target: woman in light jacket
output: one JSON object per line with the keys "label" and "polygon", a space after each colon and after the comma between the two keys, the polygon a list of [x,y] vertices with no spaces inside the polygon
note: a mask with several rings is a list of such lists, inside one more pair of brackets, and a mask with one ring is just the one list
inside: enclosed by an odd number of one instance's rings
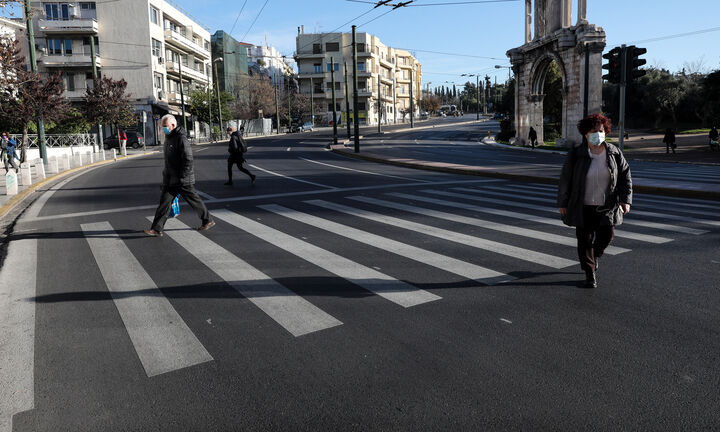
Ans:
{"label": "woman in light jacket", "polygon": [[608,118],[600,114],[592,114],[578,122],[578,129],[583,137],[582,144],[573,148],[568,152],[561,174],[558,193],[558,207],[564,223],[576,227],[578,257],[582,268],[586,276],[583,286],[587,288],[597,288],[597,280],[598,260],[612,240],[614,233],[614,226],[622,223],[623,215],[629,213],[632,202],[632,182],[630,168],[623,155],[617,147],[605,142],[605,135],[610,133],[611,123]]}

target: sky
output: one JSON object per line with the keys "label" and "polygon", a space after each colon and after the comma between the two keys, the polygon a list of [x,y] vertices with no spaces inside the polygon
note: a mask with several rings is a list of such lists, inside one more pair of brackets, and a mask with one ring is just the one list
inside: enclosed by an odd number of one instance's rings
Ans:
{"label": "sky", "polygon": [[[391,11],[389,7],[373,8],[373,4],[343,0],[202,0],[173,0],[212,31],[224,30],[240,41],[259,45],[268,42],[290,58],[296,49],[295,42],[298,26],[304,25],[306,33],[338,31],[350,31],[352,23],[358,25],[358,31],[374,34],[386,45],[410,50],[422,64],[424,85],[432,81],[431,86],[461,84],[468,80],[460,74],[480,73],[500,82],[508,78],[508,69],[495,69],[495,65],[510,66],[505,52],[524,43],[524,0],[493,0],[483,3],[430,6],[434,3],[460,2],[473,0],[415,0],[412,4],[420,7],[406,7]],[[705,72],[720,69],[720,0],[688,0],[684,2],[664,0],[588,0],[588,21],[605,29],[607,37],[606,51],[623,43],[645,47],[648,51],[644,57],[649,65],[664,68],[676,73],[687,66]],[[708,30],[712,31],[687,36],[654,41],[647,40],[688,33]],[[576,21],[577,0],[573,0],[573,25]],[[451,55],[431,53],[426,51],[459,54]]]}

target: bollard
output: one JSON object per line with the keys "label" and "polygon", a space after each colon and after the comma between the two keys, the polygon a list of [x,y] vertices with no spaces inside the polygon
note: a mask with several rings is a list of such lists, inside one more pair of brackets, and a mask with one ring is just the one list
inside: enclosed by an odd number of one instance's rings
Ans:
{"label": "bollard", "polygon": [[16,173],[12,169],[6,173],[6,195],[18,195],[18,178]]}
{"label": "bollard", "polygon": [[32,178],[31,173],[30,166],[27,162],[23,162],[20,167],[20,183],[24,186],[28,186],[33,183],[32,182]]}
{"label": "bollard", "polygon": [[35,162],[35,174],[38,180],[43,180],[46,178],[44,166],[43,161],[42,159],[36,159]]}
{"label": "bollard", "polygon": [[122,154],[122,156],[127,156],[127,147],[126,147],[124,148],[123,148],[121,152]]}
{"label": "bollard", "polygon": [[58,161],[56,156],[51,156],[48,160],[47,173],[52,174],[56,174],[59,172],[58,165]]}
{"label": "bollard", "polygon": [[116,149],[113,148],[112,151],[112,156],[114,161],[117,161],[117,154]]}
{"label": "bollard", "polygon": [[63,154],[61,157],[61,162],[62,170],[69,170],[70,168],[70,155],[66,154]]}
{"label": "bollard", "polygon": [[100,151],[100,157],[102,161],[106,160],[105,151],[106,150],[102,149]]}
{"label": "bollard", "polygon": [[87,163],[90,164],[94,162],[93,153],[90,151],[89,151],[86,153],[87,157]]}
{"label": "bollard", "polygon": [[73,154],[72,159],[73,168],[74,167],[78,167],[82,166],[82,155],[78,153],[77,154]]}

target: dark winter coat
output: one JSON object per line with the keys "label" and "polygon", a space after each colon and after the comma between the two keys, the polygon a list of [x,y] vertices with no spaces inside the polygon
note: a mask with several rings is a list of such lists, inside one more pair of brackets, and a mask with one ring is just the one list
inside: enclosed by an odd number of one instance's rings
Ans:
{"label": "dark winter coat", "polygon": [[235,131],[230,135],[228,146],[228,151],[231,155],[236,156],[242,156],[245,152],[247,147],[242,137],[239,132]]}
{"label": "dark winter coat", "polygon": [[[567,208],[567,212],[563,220],[566,225],[580,227],[584,227],[583,211],[586,176],[591,163],[586,140],[584,138],[582,144],[573,148],[568,153],[562,171],[559,183],[558,196],[558,208]],[[601,225],[620,225],[623,220],[623,214],[619,206],[619,202],[632,204],[632,182],[630,168],[624,156],[616,146],[606,143],[606,155],[608,168],[610,172],[610,183],[603,208],[607,209],[601,221]]]}
{"label": "dark winter coat", "polygon": [[718,133],[717,129],[714,128],[713,127],[709,133],[709,138],[714,141],[717,140],[720,134]]}
{"label": "dark winter coat", "polygon": [[532,141],[536,141],[537,139],[537,132],[531,126],[529,133],[529,139]]}
{"label": "dark winter coat", "polygon": [[188,141],[186,132],[181,126],[177,126],[171,133],[166,136],[164,146],[164,153],[165,167],[163,173],[163,186],[191,185],[195,183],[195,179],[193,165],[193,157],[190,142]]}
{"label": "dark winter coat", "polygon": [[663,139],[663,143],[665,143],[671,145],[675,143],[676,139],[675,133],[671,130],[667,130],[665,134]]}

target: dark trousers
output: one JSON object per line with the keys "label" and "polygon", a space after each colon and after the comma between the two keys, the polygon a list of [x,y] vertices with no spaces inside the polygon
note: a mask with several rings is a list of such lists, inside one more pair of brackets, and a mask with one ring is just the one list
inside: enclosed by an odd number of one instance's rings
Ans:
{"label": "dark trousers", "polygon": [[676,153],[675,150],[676,146],[674,142],[670,143],[671,142],[667,142],[666,145],[666,153],[669,153],[671,149],[672,151],[672,153]]}
{"label": "dark trousers", "polygon": [[16,172],[18,171],[18,167],[14,160],[16,158],[14,157],[10,157],[9,154],[5,160],[4,158],[4,166],[6,173],[9,171],[9,165],[10,165],[14,168]]}
{"label": "dark trousers", "polygon": [[576,227],[576,235],[578,242],[578,256],[582,270],[587,271],[595,271],[595,259],[601,257],[605,250],[612,240],[614,235],[614,227],[611,225],[599,225],[604,214],[596,211],[597,206],[583,206],[583,213],[584,227]]}
{"label": "dark trousers", "polygon": [[196,192],[193,185],[175,185],[173,186],[165,186],[161,194],[160,203],[156,211],[152,226],[155,231],[162,232],[169,215],[170,208],[174,199],[178,194],[195,210],[203,225],[211,220],[209,212],[201,199]]}
{"label": "dark trousers", "polygon": [[255,176],[242,166],[245,161],[244,157],[240,154],[231,154],[228,158],[227,163],[228,181],[232,181],[232,167],[236,164],[239,170],[247,175],[252,179]]}

